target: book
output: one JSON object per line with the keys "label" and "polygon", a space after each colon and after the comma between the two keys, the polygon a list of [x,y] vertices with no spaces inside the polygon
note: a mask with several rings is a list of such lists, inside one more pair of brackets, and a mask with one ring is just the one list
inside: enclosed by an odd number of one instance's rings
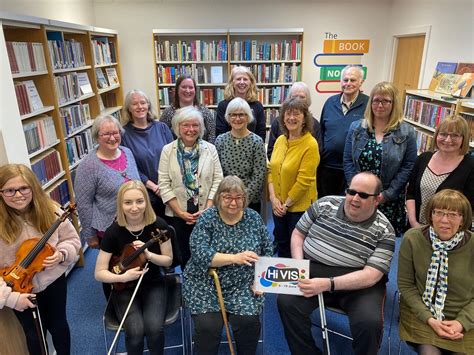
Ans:
{"label": "book", "polygon": [[26,90],[31,109],[32,112],[42,109],[44,107],[34,82],[32,80],[28,80],[23,82],[26,88]]}
{"label": "book", "polygon": [[103,89],[103,88],[107,88],[109,85],[101,69],[100,68],[96,68],[96,72],[97,84],[98,88]]}
{"label": "book", "polygon": [[451,91],[451,95],[453,96],[465,98],[471,89],[473,85],[474,77],[474,73],[465,73],[461,75],[460,76],[460,77],[453,86]]}
{"label": "book", "polygon": [[461,75],[467,73],[474,73],[474,63],[465,63],[459,62],[456,70],[456,74],[460,74]]}
{"label": "book", "polygon": [[452,74],[456,73],[457,63],[451,62],[438,62],[436,67],[431,81],[429,86],[429,90],[434,91],[435,91],[438,86],[440,81],[443,74]]}
{"label": "book", "polygon": [[223,83],[223,70],[222,66],[211,66],[211,83]]}
{"label": "book", "polygon": [[451,95],[453,89],[457,82],[461,79],[462,75],[444,73],[437,77],[437,84],[434,90],[435,91],[439,93]]}
{"label": "book", "polygon": [[119,81],[116,70],[115,68],[105,68],[106,73],[108,81],[110,85],[119,85]]}
{"label": "book", "polygon": [[77,75],[78,82],[82,93],[83,95],[88,94],[93,92],[92,89],[91,85],[89,81],[88,76],[86,72],[78,72]]}

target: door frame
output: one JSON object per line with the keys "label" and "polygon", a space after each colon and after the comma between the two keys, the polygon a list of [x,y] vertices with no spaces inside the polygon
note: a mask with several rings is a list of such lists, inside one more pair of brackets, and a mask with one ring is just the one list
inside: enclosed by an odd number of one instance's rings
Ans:
{"label": "door frame", "polygon": [[425,70],[429,43],[430,41],[431,25],[423,25],[421,26],[407,27],[403,28],[395,29],[392,36],[391,47],[391,52],[389,70],[389,75],[390,81],[393,81],[398,47],[399,38],[406,37],[410,37],[420,35],[424,35],[425,37],[423,52],[422,58],[420,66],[420,71],[417,88],[421,88],[425,75]]}

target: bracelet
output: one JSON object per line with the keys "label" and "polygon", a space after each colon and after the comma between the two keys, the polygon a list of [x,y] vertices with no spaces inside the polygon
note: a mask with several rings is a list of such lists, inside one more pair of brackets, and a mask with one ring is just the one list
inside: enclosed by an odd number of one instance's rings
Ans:
{"label": "bracelet", "polygon": [[335,286],[334,277],[331,277],[329,278],[330,282],[330,288],[329,292],[331,293],[335,291]]}

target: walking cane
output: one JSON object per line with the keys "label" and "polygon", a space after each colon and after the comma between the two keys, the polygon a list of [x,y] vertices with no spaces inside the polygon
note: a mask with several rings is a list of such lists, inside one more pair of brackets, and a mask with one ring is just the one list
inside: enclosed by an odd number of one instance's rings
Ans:
{"label": "walking cane", "polygon": [[213,277],[217,292],[219,302],[221,310],[223,320],[226,331],[226,334],[228,342],[231,355],[235,355],[235,351],[233,345],[229,327],[227,316],[225,308],[224,301],[221,288],[219,279],[217,273],[216,268],[209,268],[209,270],[208,271],[209,275]]}
{"label": "walking cane", "polygon": [[330,347],[328,335],[328,331],[326,318],[325,307],[323,296],[323,293],[319,293],[318,296],[321,325],[322,335],[326,345],[326,351],[327,355],[330,355]]}

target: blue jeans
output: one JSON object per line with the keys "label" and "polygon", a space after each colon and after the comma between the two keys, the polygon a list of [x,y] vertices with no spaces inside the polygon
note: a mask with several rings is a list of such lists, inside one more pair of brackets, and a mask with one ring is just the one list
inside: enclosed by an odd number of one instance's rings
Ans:
{"label": "blue jeans", "polygon": [[287,212],[283,217],[279,217],[273,214],[274,225],[274,229],[273,233],[275,238],[276,246],[279,257],[291,258],[291,235],[297,223],[304,212]]}
{"label": "blue jeans", "polygon": [[[166,315],[167,301],[167,288],[164,282],[147,285],[141,285],[134,300],[124,323],[124,328],[126,337],[125,340],[127,351],[129,355],[142,355],[144,347],[144,338],[146,335],[148,348],[150,354],[163,354],[164,350],[164,335],[163,328]],[[121,320],[130,301],[134,288],[129,288],[124,290],[112,292],[112,300],[118,319]]]}

